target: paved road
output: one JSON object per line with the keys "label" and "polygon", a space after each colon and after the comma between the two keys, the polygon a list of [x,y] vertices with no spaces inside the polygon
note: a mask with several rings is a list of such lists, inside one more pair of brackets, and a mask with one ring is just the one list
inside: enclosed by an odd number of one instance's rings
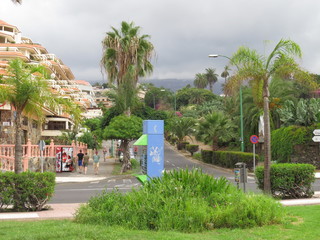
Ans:
{"label": "paved road", "polygon": [[[140,182],[135,178],[131,176],[121,177],[112,177],[102,180],[80,183],[61,183],[56,186],[55,194],[50,203],[78,203],[87,202],[90,198],[90,197],[98,194],[105,190],[109,192],[116,188],[121,192],[125,192],[129,191],[134,187],[140,186]],[[188,168],[190,169],[195,168],[201,168],[204,172],[217,177],[225,176],[231,183],[235,184],[233,172],[231,170],[227,171],[224,169],[218,168],[187,158],[173,150],[170,145],[165,145],[165,169],[168,170],[183,168],[183,169]],[[245,188],[249,191],[260,192],[257,188],[253,177],[249,177]],[[320,180],[318,179],[313,186],[315,191],[320,191]],[[239,186],[243,189],[243,184]]]}

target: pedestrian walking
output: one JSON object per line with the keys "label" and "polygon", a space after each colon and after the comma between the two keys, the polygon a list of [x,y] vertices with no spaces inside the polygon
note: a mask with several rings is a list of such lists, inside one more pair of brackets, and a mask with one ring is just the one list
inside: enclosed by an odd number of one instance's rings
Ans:
{"label": "pedestrian walking", "polygon": [[79,150],[81,151],[77,154],[78,160],[79,173],[81,174],[82,172],[83,161],[84,155],[82,152],[82,150]]}
{"label": "pedestrian walking", "polygon": [[89,163],[89,157],[87,153],[86,152],[83,158],[83,160],[84,174],[88,173],[87,172],[87,168]]}
{"label": "pedestrian walking", "polygon": [[97,175],[99,171],[99,167],[100,155],[99,157],[97,150],[93,156],[94,171],[95,175]]}

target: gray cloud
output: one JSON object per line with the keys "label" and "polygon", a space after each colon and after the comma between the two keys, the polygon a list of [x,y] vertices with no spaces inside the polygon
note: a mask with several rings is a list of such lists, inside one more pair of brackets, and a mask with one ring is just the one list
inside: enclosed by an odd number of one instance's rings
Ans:
{"label": "gray cloud", "polygon": [[[257,49],[261,53],[267,52],[282,38],[289,38],[297,42],[301,46],[304,56],[301,62],[302,66],[308,70],[315,73],[319,72],[320,58],[317,53],[320,49],[319,43],[320,37],[319,30],[320,16],[318,12],[320,2],[311,0],[300,1],[296,0],[235,0],[203,0],[193,1],[171,0],[106,0],[56,0],[52,1],[36,0],[25,0],[21,6],[14,5],[10,0],[0,0],[0,19],[18,27],[24,35],[45,46],[49,52],[55,53],[66,64],[72,69],[77,79],[92,81],[102,81],[99,63],[102,54],[101,43],[106,31],[110,31],[111,26],[118,28],[122,20],[133,21],[142,28],[142,33],[151,35],[151,40],[155,46],[157,57],[154,62],[154,74],[149,78],[193,78],[196,73],[203,72],[205,68],[212,67],[216,68],[219,74],[227,63],[227,59],[210,59],[206,56],[211,53],[216,53],[230,56],[242,45]],[[271,40],[266,45],[265,40]]]}

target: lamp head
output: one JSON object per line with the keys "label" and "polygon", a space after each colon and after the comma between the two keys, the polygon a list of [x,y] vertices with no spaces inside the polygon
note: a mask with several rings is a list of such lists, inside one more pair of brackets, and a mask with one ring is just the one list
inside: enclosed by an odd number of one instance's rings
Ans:
{"label": "lamp head", "polygon": [[207,56],[210,58],[216,58],[220,56],[217,54],[211,54]]}

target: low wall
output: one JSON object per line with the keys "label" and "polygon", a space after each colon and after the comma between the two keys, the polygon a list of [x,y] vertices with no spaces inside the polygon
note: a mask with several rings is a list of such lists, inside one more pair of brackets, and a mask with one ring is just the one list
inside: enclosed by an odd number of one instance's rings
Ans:
{"label": "low wall", "polygon": [[[30,157],[28,163],[28,170],[32,172],[41,172],[41,158],[39,157]],[[55,168],[56,162],[56,158],[54,157],[44,157],[43,171],[50,172],[56,172],[56,166]]]}

